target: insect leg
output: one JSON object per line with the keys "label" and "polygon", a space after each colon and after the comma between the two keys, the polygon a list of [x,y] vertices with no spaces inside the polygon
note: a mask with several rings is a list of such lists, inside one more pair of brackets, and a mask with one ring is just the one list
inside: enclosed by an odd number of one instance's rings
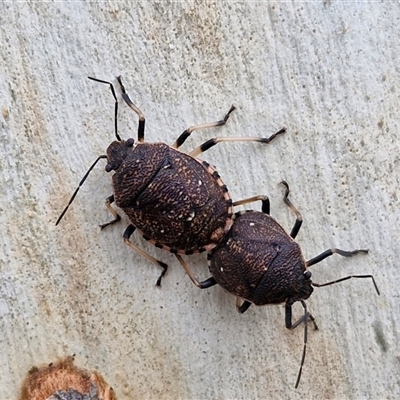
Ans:
{"label": "insect leg", "polygon": [[204,152],[217,144],[223,142],[250,142],[269,143],[277,136],[286,132],[285,127],[279,131],[268,138],[246,137],[228,137],[214,138],[209,140],[205,142],[201,145],[190,152],[189,151],[189,155],[196,157],[200,154]]}
{"label": "insect leg", "polygon": [[115,100],[114,120],[115,128],[115,135],[118,141],[121,141],[121,139],[118,133],[117,125],[118,107],[118,101],[113,84],[110,82],[106,81],[91,77],[88,77],[88,79],[101,83],[107,84],[109,85],[113,96]]}
{"label": "insect leg", "polygon": [[262,212],[268,214],[270,213],[270,202],[268,196],[259,195],[237,201],[231,205],[236,206],[248,204],[260,200],[262,203]]}
{"label": "insect leg", "polygon": [[[364,250],[344,251],[339,249],[333,248],[326,251],[315,257],[307,262],[307,267],[311,266],[336,253],[346,257],[351,257],[356,254],[361,253],[368,253],[368,250]],[[332,281],[322,284],[318,284],[313,282],[312,285],[316,287],[321,287],[326,286],[344,281],[353,278],[371,278],[374,286],[378,295],[380,295],[380,293],[374,278],[372,275],[351,275]]]}
{"label": "insect leg", "polygon": [[236,308],[238,312],[242,314],[243,313],[252,305],[252,303],[246,300],[241,301],[243,300],[239,297],[237,297],[236,300]]}
{"label": "insect leg", "polygon": [[359,253],[368,253],[368,249],[361,249],[350,251],[344,251],[336,248],[332,248],[327,250],[315,257],[306,262],[307,266],[307,267],[311,266],[320,262],[326,258],[333,255],[335,253],[345,257],[351,257]]}
{"label": "insect leg", "polygon": [[208,288],[217,284],[217,283],[213,277],[211,277],[206,280],[202,282],[199,282],[195,276],[193,272],[188,265],[184,260],[181,255],[175,253],[175,255],[178,260],[195,286],[196,286],[201,289],[203,289]]}
{"label": "insect leg", "polygon": [[230,110],[228,112],[222,120],[210,123],[200,124],[192,126],[186,129],[178,138],[171,147],[178,148],[187,140],[187,139],[191,134],[192,132],[196,130],[210,128],[225,125],[231,113],[235,110],[235,106],[231,106]]}
{"label": "insect leg", "polygon": [[290,236],[294,239],[297,235],[302,224],[302,217],[300,213],[297,209],[291,202],[288,197],[290,191],[289,186],[286,181],[282,181],[281,184],[283,184],[286,188],[283,200],[286,205],[294,212],[296,216],[296,220],[295,224],[292,229]]}
{"label": "insect leg", "polygon": [[114,217],[114,220],[111,221],[107,223],[100,225],[100,228],[103,229],[108,226],[120,221],[121,219],[120,215],[116,212],[116,211],[111,205],[114,201],[114,195],[110,195],[106,200],[106,206],[111,213]]}
{"label": "insect leg", "polygon": [[138,141],[140,142],[144,142],[145,119],[144,115],[141,111],[130,99],[128,95],[122,82],[121,76],[120,75],[117,79],[121,87],[122,92],[122,96],[124,100],[131,109],[137,114],[139,118],[138,131]]}
{"label": "insect leg", "polygon": [[150,261],[160,266],[163,270],[156,283],[156,286],[161,286],[161,280],[167,271],[168,267],[169,266],[165,263],[156,259],[136,245],[129,240],[130,236],[132,235],[136,228],[135,226],[131,225],[129,225],[126,229],[123,235],[124,242],[130,247],[138,253],[149,260]]}

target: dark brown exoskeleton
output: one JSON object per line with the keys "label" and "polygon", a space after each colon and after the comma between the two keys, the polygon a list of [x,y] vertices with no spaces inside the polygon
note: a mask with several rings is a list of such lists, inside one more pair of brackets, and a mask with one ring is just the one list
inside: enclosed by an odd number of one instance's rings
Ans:
{"label": "dark brown exoskeleton", "polygon": [[[379,296],[379,290],[372,275],[352,275],[322,284],[312,282],[311,273],[307,268],[336,253],[347,258],[359,253],[367,253],[368,250],[345,251],[335,248],[326,251],[306,262],[299,246],[294,240],[302,224],[302,218],[299,212],[288,199],[289,189],[287,182],[282,182],[286,188],[284,201],[296,215],[296,221],[290,235],[269,215],[270,205],[268,197],[262,198],[262,212],[254,211],[237,212],[234,216],[234,224],[228,233],[218,245],[208,255],[208,263],[212,277],[202,282],[198,281],[186,263],[180,258],[179,260],[195,285],[202,289],[218,284],[237,297],[237,308],[240,313],[244,313],[251,304],[260,305],[285,303],[285,324],[288,329],[293,329],[305,322],[303,355],[295,387],[299,384],[306,351],[307,335],[307,323],[310,318],[316,330],[318,328],[313,317],[307,310],[305,301],[313,293],[313,286],[318,287],[326,286],[352,278],[371,278],[376,290]],[[304,315],[292,324],[292,305],[299,300],[304,308]]]}
{"label": "dark brown exoskeleton", "polygon": [[[113,202],[125,212],[131,223],[123,234],[125,243],[145,257],[163,268],[163,272],[157,281],[158,286],[167,269],[167,265],[156,259],[128,239],[137,228],[146,240],[158,247],[176,254],[191,254],[210,250],[218,244],[229,230],[232,224],[233,206],[242,202],[233,203],[228,192],[217,171],[204,161],[195,157],[220,142],[234,141],[241,142],[249,141],[267,143],[286,130],[283,129],[268,138],[216,138],[209,140],[188,154],[178,150],[194,130],[224,125],[235,107],[231,107],[224,119],[216,122],[192,126],[184,131],[172,146],[162,143],[144,143],[145,119],[143,113],[132,103],[125,90],[120,77],[118,79],[123,99],[139,116],[138,139],[136,143],[134,139],[120,140],[117,129],[117,120],[118,102],[113,85],[109,82],[88,78],[99,82],[109,84],[115,100],[115,132],[117,140],[111,143],[107,150],[107,155],[101,155],[89,169],[71,198],[67,206],[57,220],[56,225],[60,222],[84,181],[100,159],[107,159],[106,172],[114,171],[112,178],[114,194],[107,198],[106,206],[115,218],[111,221],[100,226],[102,229],[120,220],[120,216],[111,205]],[[245,204],[258,198],[244,200]]]}

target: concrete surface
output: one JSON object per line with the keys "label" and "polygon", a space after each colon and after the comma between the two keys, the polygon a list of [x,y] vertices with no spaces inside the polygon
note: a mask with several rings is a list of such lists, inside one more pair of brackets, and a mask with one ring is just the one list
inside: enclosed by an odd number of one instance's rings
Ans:
{"label": "concrete surface", "polygon": [[[24,376],[31,367],[76,353],[76,365],[92,370],[96,368],[115,389],[118,399],[389,399],[400,398],[399,256],[399,118],[400,10],[398,1],[343,2],[335,1],[291,2],[256,2],[2,2],[0,18],[1,167],[0,228],[0,400],[15,399]],[[102,232],[97,226],[110,218],[103,201],[113,192],[103,163],[93,170],[60,226],[54,223],[88,167],[113,139],[113,100],[108,87],[88,80],[87,75],[110,80],[121,73],[130,95],[146,116],[146,140],[172,142],[188,125],[220,119],[233,103],[238,107],[225,127],[196,133],[184,146],[188,151],[213,136],[268,136],[286,125],[287,133],[270,144],[219,144],[203,156],[218,169],[236,199],[263,193],[270,195],[273,216],[289,231],[295,219],[282,201],[283,189],[277,184],[284,178],[292,187],[291,199],[303,215],[304,224],[297,239],[308,259],[331,247],[371,249],[369,255],[346,259],[337,255],[312,268],[314,281],[320,283],[351,274],[374,274],[382,294],[378,298],[369,280],[353,280],[316,290],[307,303],[321,330],[309,332],[309,344],[300,387],[294,390],[303,344],[303,329],[285,330],[283,306],[252,308],[242,316],[235,311],[235,299],[218,287],[203,292],[193,286],[174,257],[151,246],[135,235],[136,243],[171,266],[161,289],[153,287],[160,270],[127,247],[122,240],[126,219]],[[123,138],[135,137],[137,118],[123,103],[120,109],[120,133]],[[205,255],[188,259],[199,278],[208,278]],[[295,306],[295,315],[302,315],[301,305]]]}

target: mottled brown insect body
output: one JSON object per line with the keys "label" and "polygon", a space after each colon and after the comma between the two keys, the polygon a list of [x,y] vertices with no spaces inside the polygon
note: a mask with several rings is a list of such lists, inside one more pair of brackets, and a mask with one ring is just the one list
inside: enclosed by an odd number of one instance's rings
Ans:
{"label": "mottled brown insect body", "polygon": [[[285,327],[292,330],[304,322],[304,342],[302,359],[295,387],[298,387],[305,358],[307,338],[307,323],[309,319],[313,322],[314,328],[318,329],[314,318],[308,311],[304,300],[308,299],[313,292],[313,287],[321,287],[330,285],[353,278],[371,278],[376,290],[379,296],[379,290],[372,275],[351,275],[321,284],[312,282],[309,267],[316,264],[335,253],[345,257],[351,257],[360,253],[368,253],[368,250],[361,250],[346,251],[335,248],[329,249],[309,260],[305,261],[299,246],[294,240],[302,224],[302,219],[301,215],[288,198],[290,188],[286,182],[282,182],[286,189],[283,201],[296,215],[296,221],[289,235],[284,230],[274,219],[269,216],[270,205],[268,197],[262,198],[262,212],[250,211],[237,213],[233,216],[234,222],[232,228],[219,244],[208,254],[208,263],[212,277],[202,282],[198,282],[188,267],[184,265],[197,287],[206,288],[218,284],[231,293],[237,296],[237,308],[240,313],[244,313],[251,304],[260,305],[285,303]],[[297,321],[292,322],[292,305],[298,301],[303,305],[304,313]]]}
{"label": "mottled brown insect body", "polygon": [[114,142],[108,147],[106,171],[116,170],[112,178],[115,202],[126,214],[132,223],[142,234],[148,240],[157,246],[175,253],[187,254],[211,250],[229,230],[232,224],[232,203],[227,189],[216,171],[207,164],[175,149],[163,143],[138,143],[134,145],[132,140]]}
{"label": "mottled brown insect body", "polygon": [[[179,260],[179,254],[190,254],[212,250],[222,239],[232,225],[233,204],[227,189],[217,172],[207,163],[196,158],[200,154],[221,142],[250,142],[269,143],[277,136],[285,132],[284,128],[268,138],[241,137],[235,138],[211,138],[187,154],[177,150],[195,130],[223,126],[236,107],[232,106],[222,120],[209,123],[194,125],[188,128],[180,135],[172,146],[162,143],[144,143],[145,119],[144,114],[136,107],[127,94],[119,76],[117,79],[125,102],[139,117],[137,139],[121,140],[117,127],[118,101],[113,84],[93,78],[89,79],[110,85],[115,101],[115,135],[117,140],[111,143],[107,150],[107,155],[100,155],[85,174],[57,221],[56,226],[61,221],[90,172],[100,159],[107,159],[106,172],[114,171],[113,180],[114,193],[106,199],[106,206],[114,217],[110,222],[101,225],[102,229],[121,220],[120,214],[111,206],[114,202],[125,212],[131,222],[123,233],[124,243],[149,260],[162,267],[163,271],[157,281],[157,285],[161,285],[161,279],[168,269],[167,264],[155,258],[129,240],[135,230],[139,230],[144,238],[156,246],[175,254]],[[244,199],[237,203],[244,204],[255,199]]]}
{"label": "mottled brown insect body", "polygon": [[233,294],[257,305],[276,304],[288,301],[292,304],[297,301],[308,299],[313,291],[310,278],[306,273],[306,263],[303,257],[299,246],[271,216],[255,210],[236,214],[232,228],[218,247],[212,251],[209,257],[209,265],[210,271],[218,284]]}

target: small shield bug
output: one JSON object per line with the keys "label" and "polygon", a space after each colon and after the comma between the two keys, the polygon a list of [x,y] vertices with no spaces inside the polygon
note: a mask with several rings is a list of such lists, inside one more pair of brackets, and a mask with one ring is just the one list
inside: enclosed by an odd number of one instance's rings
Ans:
{"label": "small shield bug", "polygon": [[[182,258],[178,258],[194,284],[200,288],[206,288],[218,284],[237,297],[236,305],[239,312],[243,313],[252,305],[285,304],[285,327],[292,330],[304,322],[304,345],[300,368],[295,386],[298,387],[305,358],[307,338],[307,323],[309,319],[313,322],[314,328],[318,329],[314,318],[307,310],[305,300],[313,293],[313,287],[323,287],[353,278],[371,278],[378,295],[380,294],[373,275],[350,275],[327,283],[319,284],[311,281],[311,273],[307,268],[336,253],[342,256],[350,257],[360,253],[368,253],[368,250],[361,250],[345,251],[335,248],[329,249],[306,262],[303,256],[300,247],[294,240],[302,224],[302,216],[289,200],[289,187],[286,182],[282,182],[286,189],[283,201],[296,215],[296,221],[290,235],[269,215],[270,206],[268,197],[262,198],[262,212],[254,211],[237,212],[234,216],[234,224],[228,233],[218,245],[208,253],[208,264],[212,277],[200,283]],[[292,305],[299,300],[304,309],[304,314],[296,322],[292,323]]]}
{"label": "small shield bug", "polygon": [[198,155],[221,142],[255,142],[268,143],[278,135],[284,133],[285,128],[268,138],[241,137],[237,138],[212,138],[187,154],[177,150],[195,130],[220,126],[224,125],[235,108],[233,105],[223,119],[216,122],[191,126],[183,132],[172,146],[161,142],[151,143],[144,143],[145,116],[130,99],[125,90],[120,77],[117,78],[125,102],[139,117],[137,141],[133,139],[121,140],[117,128],[118,100],[112,83],[92,78],[88,78],[109,85],[115,100],[115,130],[116,140],[109,145],[106,155],[99,156],[86,173],[56,223],[58,225],[90,172],[100,159],[107,159],[106,172],[114,171],[112,178],[114,193],[106,199],[106,206],[115,218],[111,222],[101,225],[102,229],[120,220],[120,216],[111,205],[113,202],[126,213],[131,223],[126,229],[123,235],[125,243],[146,258],[162,267],[163,271],[157,281],[158,286],[161,280],[167,269],[167,264],[156,259],[128,239],[137,228],[143,237],[157,247],[175,254],[191,254],[210,250],[218,244],[229,230],[232,224],[233,206],[228,190],[216,170],[207,163],[197,158]]}

